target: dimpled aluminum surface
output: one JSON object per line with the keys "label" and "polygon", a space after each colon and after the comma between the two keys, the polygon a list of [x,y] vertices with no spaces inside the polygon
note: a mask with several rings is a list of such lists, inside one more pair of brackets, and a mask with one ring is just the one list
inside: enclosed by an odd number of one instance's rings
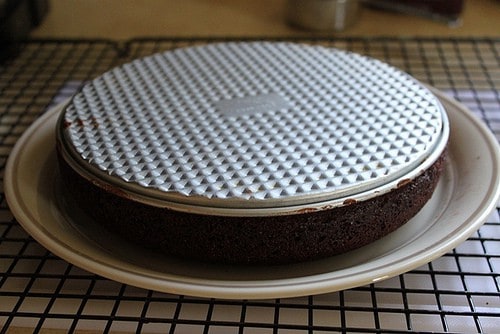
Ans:
{"label": "dimpled aluminum surface", "polygon": [[222,43],[176,50],[144,58],[111,70],[87,84],[74,97],[65,110],[62,134],[70,152],[82,165],[115,185],[136,190],[167,201],[218,206],[255,207],[255,205],[272,206],[317,202],[355,194],[398,178],[424,161],[439,141],[443,124],[442,107],[431,92],[408,75],[376,60],[334,49],[284,43],[255,42],[251,43]]}

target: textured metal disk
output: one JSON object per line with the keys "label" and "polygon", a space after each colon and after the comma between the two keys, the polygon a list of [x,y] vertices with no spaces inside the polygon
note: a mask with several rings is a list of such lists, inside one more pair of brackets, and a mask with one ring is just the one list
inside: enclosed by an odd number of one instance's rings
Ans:
{"label": "textured metal disk", "polygon": [[415,169],[442,144],[444,113],[440,103],[428,89],[406,74],[377,60],[329,48],[283,43],[257,43],[222,43],[176,50],[144,58],[111,70],[85,85],[66,107],[61,124],[61,138],[70,157],[83,169],[113,185],[141,195],[185,205],[236,208],[283,207],[332,200],[356,194],[389,183]]}

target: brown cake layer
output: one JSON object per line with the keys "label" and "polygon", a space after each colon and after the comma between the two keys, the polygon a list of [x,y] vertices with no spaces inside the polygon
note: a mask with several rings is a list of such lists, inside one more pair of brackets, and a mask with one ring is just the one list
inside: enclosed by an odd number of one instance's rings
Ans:
{"label": "brown cake layer", "polygon": [[260,217],[239,217],[204,215],[181,212],[142,204],[129,198],[120,189],[104,186],[98,181],[90,181],[80,175],[71,168],[59,152],[60,169],[63,183],[71,199],[74,200],[98,222],[103,224],[112,234],[119,234],[126,238],[145,247],[179,257],[212,262],[238,264],[273,264],[297,262],[322,258],[346,252],[361,247],[381,238],[401,226],[418,213],[432,195],[445,165],[446,152],[429,168],[410,181],[401,182],[396,189],[374,198],[360,202],[347,200],[342,207],[325,210],[278,216]]}

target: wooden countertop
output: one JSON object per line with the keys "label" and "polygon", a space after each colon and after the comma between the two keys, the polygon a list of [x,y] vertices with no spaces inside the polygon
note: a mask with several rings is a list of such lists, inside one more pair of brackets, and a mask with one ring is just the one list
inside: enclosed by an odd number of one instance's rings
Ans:
{"label": "wooden countertop", "polygon": [[332,34],[340,36],[405,36],[496,37],[500,36],[500,0],[466,0],[461,26],[451,27],[444,23],[418,17],[367,8],[363,8],[356,23],[342,32],[311,32],[292,27],[285,22],[285,0],[147,0],[143,1],[129,0],[51,0],[50,11],[42,24],[32,32],[32,37],[51,38],[97,38],[126,39],[137,37],[177,36],[181,37],[194,36],[208,37],[212,36],[257,36],[262,37],[283,36],[306,36]]}

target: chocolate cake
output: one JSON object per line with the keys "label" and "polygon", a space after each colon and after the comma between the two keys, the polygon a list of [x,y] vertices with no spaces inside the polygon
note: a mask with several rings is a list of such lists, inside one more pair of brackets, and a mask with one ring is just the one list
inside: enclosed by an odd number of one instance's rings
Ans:
{"label": "chocolate cake", "polygon": [[211,44],[174,50],[137,60],[113,69],[88,83],[65,106],[57,125],[57,149],[62,180],[69,197],[112,233],[172,256],[212,262],[243,264],[271,264],[297,262],[327,257],[358,248],[381,238],[409,221],[431,197],[445,165],[449,129],[445,111],[431,91],[409,75],[375,59],[330,48],[289,43],[247,42]]}

